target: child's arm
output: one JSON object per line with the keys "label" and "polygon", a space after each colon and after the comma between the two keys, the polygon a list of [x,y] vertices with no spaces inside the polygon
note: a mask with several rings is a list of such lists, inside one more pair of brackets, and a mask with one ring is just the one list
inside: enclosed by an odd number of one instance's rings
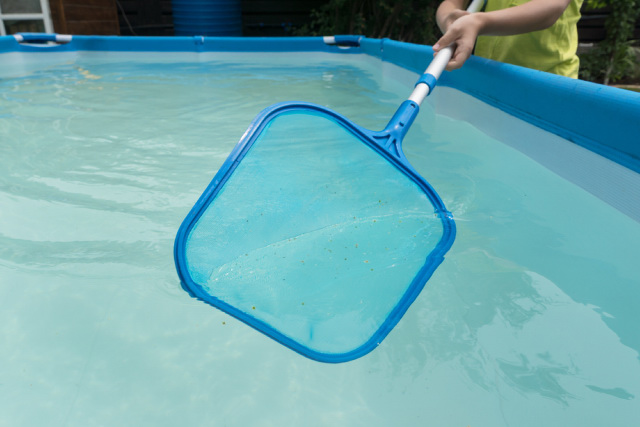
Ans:
{"label": "child's arm", "polygon": [[444,0],[440,5],[436,13],[436,20],[444,34],[433,47],[436,53],[446,46],[455,43],[453,55],[447,66],[447,70],[459,69],[472,53],[475,42],[478,35],[485,35],[502,36],[520,34],[545,29],[554,24],[568,6],[571,0],[531,0],[524,4],[500,10],[488,12],[480,12],[471,14],[463,10],[466,0]]}

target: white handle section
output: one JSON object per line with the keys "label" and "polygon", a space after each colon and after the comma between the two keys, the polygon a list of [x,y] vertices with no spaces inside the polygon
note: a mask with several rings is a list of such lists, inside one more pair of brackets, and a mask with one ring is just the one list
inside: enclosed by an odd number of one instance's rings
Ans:
{"label": "white handle section", "polygon": [[430,87],[424,83],[418,83],[415,87],[408,99],[409,100],[416,103],[419,107],[430,92]]}
{"label": "white handle section", "polygon": [[471,13],[474,13],[480,10],[484,4],[485,2],[485,0],[473,0],[469,6],[468,5],[467,11]]}
{"label": "white handle section", "polygon": [[[448,46],[437,53],[423,74],[430,74],[437,80],[441,75],[452,56],[453,52],[453,46]],[[430,93],[430,89],[428,85],[424,83],[418,83],[408,99],[420,105],[429,94]],[[479,11],[484,4],[485,0],[473,0],[467,9],[468,12],[473,13]]]}
{"label": "white handle section", "polygon": [[425,71],[425,72],[434,76],[437,80],[441,75],[453,54],[453,46],[448,46],[440,51],[434,58],[429,65]]}

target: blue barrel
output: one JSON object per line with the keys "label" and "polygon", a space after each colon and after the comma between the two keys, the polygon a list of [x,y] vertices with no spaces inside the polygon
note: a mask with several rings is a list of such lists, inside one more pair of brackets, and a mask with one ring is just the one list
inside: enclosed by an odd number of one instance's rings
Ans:
{"label": "blue barrel", "polygon": [[174,26],[174,32],[176,36],[242,36],[241,4],[241,0],[172,0],[172,10]]}

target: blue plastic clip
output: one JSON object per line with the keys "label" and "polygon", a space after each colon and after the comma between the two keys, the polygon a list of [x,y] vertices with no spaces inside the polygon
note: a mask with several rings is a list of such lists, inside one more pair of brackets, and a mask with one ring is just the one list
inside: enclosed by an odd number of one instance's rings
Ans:
{"label": "blue plastic clip", "polygon": [[421,83],[422,83],[426,84],[429,88],[429,93],[431,93],[436,85],[437,81],[436,77],[428,73],[424,73],[419,79],[416,83],[416,86]]}
{"label": "blue plastic clip", "polygon": [[342,46],[349,46],[356,47],[360,46],[360,41],[362,37],[361,36],[347,35],[336,35],[335,37],[334,35],[335,43],[336,44]]}

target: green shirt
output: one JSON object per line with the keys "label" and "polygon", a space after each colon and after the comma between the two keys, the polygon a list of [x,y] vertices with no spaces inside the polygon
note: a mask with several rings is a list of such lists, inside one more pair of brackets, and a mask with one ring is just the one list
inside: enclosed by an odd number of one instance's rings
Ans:
{"label": "green shirt", "polygon": [[[477,40],[474,54],[482,57],[574,78],[578,78],[579,59],[576,53],[578,44],[577,23],[580,18],[580,10],[583,0],[572,0],[566,10],[554,25],[544,30],[510,36],[480,36]],[[485,12],[503,9],[525,3],[529,0],[487,0]]]}

